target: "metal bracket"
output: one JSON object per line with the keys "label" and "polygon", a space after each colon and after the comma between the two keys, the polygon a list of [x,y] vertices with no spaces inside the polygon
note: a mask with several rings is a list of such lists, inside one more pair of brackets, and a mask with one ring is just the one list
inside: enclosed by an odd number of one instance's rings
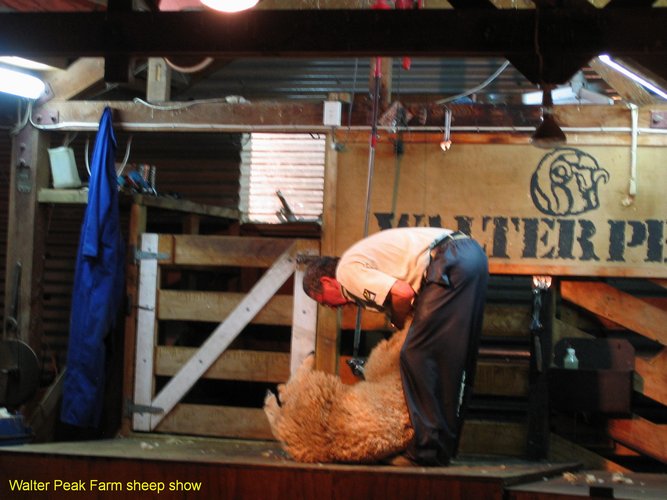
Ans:
{"label": "metal bracket", "polygon": [[650,116],[651,116],[650,121],[650,128],[661,129],[667,129],[667,112],[663,111],[653,111],[652,109]]}
{"label": "metal bracket", "polygon": [[125,414],[129,417],[136,413],[163,414],[164,410],[163,408],[155,407],[148,405],[138,405],[131,402],[127,400],[125,407]]}
{"label": "metal bracket", "polygon": [[296,263],[299,264],[308,264],[315,261],[320,258],[320,256],[316,254],[308,254],[300,253],[296,255]]}
{"label": "metal bracket", "polygon": [[32,171],[30,167],[24,159],[20,159],[17,166],[16,181],[16,188],[19,193],[26,194],[30,193],[32,190]]}
{"label": "metal bracket", "polygon": [[135,260],[139,261],[140,260],[169,260],[169,254],[164,252],[147,252],[139,250],[135,250]]}

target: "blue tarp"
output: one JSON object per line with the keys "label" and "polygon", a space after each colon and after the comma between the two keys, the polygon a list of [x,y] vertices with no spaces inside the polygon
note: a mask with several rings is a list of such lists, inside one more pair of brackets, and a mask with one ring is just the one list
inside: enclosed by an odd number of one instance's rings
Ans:
{"label": "blue tarp", "polygon": [[103,407],[106,369],[106,338],[114,327],[124,288],[124,247],[119,223],[118,192],[115,165],[116,140],[112,126],[112,112],[106,107],[101,118],[92,156],[88,201],[80,236],[73,289],[67,364],[67,368],[64,381],[61,419],[64,423],[81,427],[98,427]]}

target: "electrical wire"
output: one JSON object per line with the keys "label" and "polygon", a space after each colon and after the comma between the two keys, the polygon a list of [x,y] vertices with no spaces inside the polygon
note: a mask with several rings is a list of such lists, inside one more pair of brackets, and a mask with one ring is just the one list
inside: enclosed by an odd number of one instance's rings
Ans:
{"label": "electrical wire", "polygon": [[445,104],[470,95],[480,91],[491,83],[508,67],[510,63],[509,61],[505,61],[495,72],[484,81],[480,84],[470,89],[455,95],[436,101],[437,105]]}
{"label": "electrical wire", "polygon": [[183,73],[190,74],[198,72],[204,69],[210,65],[215,59],[211,57],[206,57],[201,61],[197,64],[187,67],[181,66],[174,63],[169,59],[167,57],[163,57],[164,60],[169,67],[178,72]]}

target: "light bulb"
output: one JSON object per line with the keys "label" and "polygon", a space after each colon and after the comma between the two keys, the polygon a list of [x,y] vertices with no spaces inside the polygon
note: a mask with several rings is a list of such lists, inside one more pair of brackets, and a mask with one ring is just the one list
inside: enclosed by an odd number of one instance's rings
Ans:
{"label": "light bulb", "polygon": [[201,0],[201,3],[213,9],[224,12],[231,13],[238,12],[252,8],[260,1],[258,0]]}

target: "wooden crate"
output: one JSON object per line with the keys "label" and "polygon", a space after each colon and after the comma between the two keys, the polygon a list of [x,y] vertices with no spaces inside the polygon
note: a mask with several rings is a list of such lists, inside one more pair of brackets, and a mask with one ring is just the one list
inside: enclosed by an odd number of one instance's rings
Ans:
{"label": "wooden crate", "polygon": [[[136,334],[136,351],[133,376],[134,382],[133,402],[127,405],[132,413],[132,430],[257,439],[271,439],[270,429],[261,407],[224,406],[213,404],[188,404],[181,401],[199,380],[278,383],[286,381],[307,354],[314,350],[317,304],[306,296],[300,285],[302,269],[301,256],[318,254],[320,242],[312,240],[226,236],[143,234],[140,242]],[[212,272],[223,268],[239,268],[266,269],[248,292],[195,290],[171,290],[164,287],[162,276],[188,269]],[[291,327],[290,352],[273,352],[238,349],[227,349],[250,323]],[[220,323],[199,347],[166,345],[160,341],[160,327],[170,321],[191,321]],[[285,292],[287,282],[294,275],[294,285],[291,293]]]}

